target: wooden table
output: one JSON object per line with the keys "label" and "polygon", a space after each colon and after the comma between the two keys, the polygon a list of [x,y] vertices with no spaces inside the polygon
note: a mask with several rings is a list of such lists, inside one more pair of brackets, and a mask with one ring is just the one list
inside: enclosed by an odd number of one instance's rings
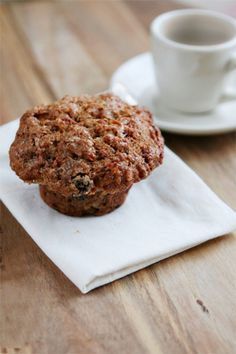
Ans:
{"label": "wooden table", "polygon": [[[231,354],[236,352],[236,242],[233,234],[211,241],[163,261],[122,279],[84,295],[71,283],[43,253],[2,204],[1,209],[1,306],[0,339],[3,353],[68,354],[109,353],[135,354],[154,353],[171,353]],[[168,1],[140,1],[120,1],[22,2],[1,4],[1,15],[1,124],[14,119],[32,105],[49,102],[66,94],[93,93],[105,89],[111,74],[123,61],[149,48],[148,26],[153,17],[164,11],[180,7]],[[236,209],[236,133],[210,137],[185,137],[164,133],[167,145],[186,161],[229,206]]]}

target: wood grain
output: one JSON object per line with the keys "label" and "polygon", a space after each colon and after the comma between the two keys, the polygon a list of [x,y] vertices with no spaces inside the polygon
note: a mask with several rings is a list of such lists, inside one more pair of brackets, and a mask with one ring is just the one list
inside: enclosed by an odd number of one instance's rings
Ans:
{"label": "wood grain", "polygon": [[[2,203],[0,218],[0,267],[1,275],[0,298],[1,303],[0,324],[0,353],[72,354],[115,353],[133,354],[156,353],[188,353],[231,354],[236,352],[236,245],[235,236],[230,235],[211,241],[163,261],[129,276],[84,295],[66,278],[35,244]],[[1,76],[1,124],[14,119],[32,105],[51,101],[67,93],[96,92],[106,88],[111,74],[125,59],[149,49],[148,24],[158,13],[180,7],[172,1],[140,1],[134,1],[10,2],[0,6],[1,31],[0,56]],[[236,133],[231,134],[197,138],[165,134],[166,143],[194,169],[224,201],[236,210]]]}
{"label": "wood grain", "polygon": [[18,31],[15,27],[11,17],[6,15],[8,14],[7,7],[1,6],[0,10],[1,43],[1,100],[3,107],[1,104],[0,122],[3,123],[9,120],[9,118],[14,119],[31,105],[33,104],[50,102],[54,97],[54,96],[48,85],[47,81],[44,80],[34,62],[33,58],[30,54],[25,43],[21,39]]}

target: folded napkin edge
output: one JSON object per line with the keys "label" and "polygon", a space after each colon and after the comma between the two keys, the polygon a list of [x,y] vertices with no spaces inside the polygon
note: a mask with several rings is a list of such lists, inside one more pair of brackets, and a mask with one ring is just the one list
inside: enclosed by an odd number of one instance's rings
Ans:
{"label": "folded napkin edge", "polygon": [[[18,216],[14,216],[24,229],[30,236],[37,245],[39,247],[40,247],[46,256],[53,261],[57,268],[63,272],[63,274],[77,286],[83,294],[85,294],[96,288],[122,278],[132,273],[147,267],[153,264],[187,250],[209,241],[210,240],[216,238],[223,237],[233,232],[236,228],[236,216],[234,221],[225,229],[224,234],[218,234],[218,235],[214,232],[206,237],[205,235],[197,242],[188,245],[184,247],[174,249],[170,252],[165,253],[159,256],[153,257],[142,262],[127,266],[119,270],[112,273],[107,273],[100,276],[100,275],[95,276],[94,278],[85,284],[78,283],[77,279],[73,279],[67,275],[63,268],[56,261],[50,257],[41,245],[39,246],[37,241],[31,235],[32,233],[29,227],[25,224],[24,220]],[[6,208],[13,214],[11,215],[15,215],[13,206]],[[7,206],[3,198],[2,202]]]}
{"label": "folded napkin edge", "polygon": [[171,257],[175,255],[180,254],[185,251],[189,249],[193,248],[201,244],[203,244],[211,240],[226,236],[230,234],[236,230],[236,218],[235,223],[228,228],[230,229],[223,234],[217,235],[213,233],[209,236],[208,234],[207,238],[203,236],[201,240],[183,247],[174,249],[170,252],[167,252],[159,256],[156,256],[150,259],[131,265],[125,267],[114,272],[96,276],[90,281],[83,286],[79,286],[76,284],[76,280],[72,282],[81,289],[81,293],[85,294],[98,287],[111,283],[124,277],[135,272],[147,267],[163,260]]}

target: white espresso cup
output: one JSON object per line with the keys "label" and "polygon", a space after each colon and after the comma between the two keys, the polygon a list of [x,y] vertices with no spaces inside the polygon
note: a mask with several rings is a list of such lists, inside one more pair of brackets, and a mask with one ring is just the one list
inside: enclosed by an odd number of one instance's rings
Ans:
{"label": "white espresso cup", "polygon": [[229,72],[236,68],[236,20],[226,15],[208,10],[187,9],[165,13],[157,17],[151,24],[151,33],[152,47],[155,69],[161,100],[170,107],[184,112],[195,113],[208,111],[214,109],[223,95],[227,78]]}

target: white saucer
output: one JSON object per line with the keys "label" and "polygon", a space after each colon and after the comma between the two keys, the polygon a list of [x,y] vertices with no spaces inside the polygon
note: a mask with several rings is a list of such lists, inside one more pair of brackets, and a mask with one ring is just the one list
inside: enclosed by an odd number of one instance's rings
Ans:
{"label": "white saucer", "polygon": [[[172,110],[164,106],[160,101],[158,94],[158,88],[156,84],[153,65],[152,58],[150,53],[144,53],[128,60],[115,71],[111,79],[110,87],[117,82],[123,84],[134,98],[141,104],[149,108],[153,113],[155,117],[155,121],[160,128],[164,131],[175,133],[190,135],[211,135],[220,133],[224,133],[236,130],[236,100],[226,101],[220,102],[214,111],[202,114],[186,114]],[[233,84],[236,86],[236,76]]]}

